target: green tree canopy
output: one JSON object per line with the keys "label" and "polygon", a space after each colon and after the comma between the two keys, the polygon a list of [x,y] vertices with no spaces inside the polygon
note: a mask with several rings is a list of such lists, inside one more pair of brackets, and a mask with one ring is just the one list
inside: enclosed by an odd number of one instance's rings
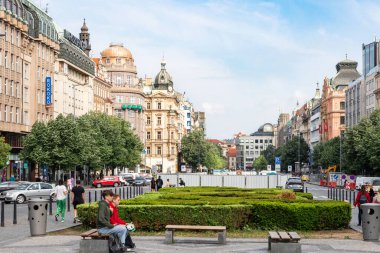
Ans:
{"label": "green tree canopy", "polygon": [[269,166],[270,164],[272,168],[275,168],[275,163],[276,151],[275,147],[273,145],[269,145],[261,154],[263,155],[268,163]]}
{"label": "green tree canopy", "polygon": [[267,168],[268,163],[264,156],[262,155],[261,155],[257,158],[256,158],[253,164],[253,166],[256,170],[257,171],[266,170]]}
{"label": "green tree canopy", "polygon": [[291,140],[289,141],[279,149],[276,151],[277,155],[276,156],[282,155],[281,156],[281,166],[282,168],[286,168],[291,165],[294,169],[294,164],[299,161],[297,160],[299,159],[301,163],[308,163],[309,161],[309,152],[310,150],[308,145],[304,139],[303,138],[303,137],[296,136]]}
{"label": "green tree canopy", "polygon": [[9,154],[11,150],[11,146],[5,142],[5,138],[4,137],[0,137],[0,168],[4,167],[6,164],[9,158]]}

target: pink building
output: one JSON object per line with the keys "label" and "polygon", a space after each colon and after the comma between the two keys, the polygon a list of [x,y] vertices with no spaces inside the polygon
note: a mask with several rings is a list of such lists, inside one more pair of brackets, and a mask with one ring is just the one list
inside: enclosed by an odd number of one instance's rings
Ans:
{"label": "pink building", "polygon": [[321,127],[320,125],[321,141],[324,142],[330,140],[340,135],[345,129],[345,91],[348,87],[348,84],[353,81],[360,77],[360,73],[356,70],[357,66],[357,62],[350,60],[346,59],[336,64],[337,73],[335,77],[331,79],[325,78],[322,91],[321,110]]}

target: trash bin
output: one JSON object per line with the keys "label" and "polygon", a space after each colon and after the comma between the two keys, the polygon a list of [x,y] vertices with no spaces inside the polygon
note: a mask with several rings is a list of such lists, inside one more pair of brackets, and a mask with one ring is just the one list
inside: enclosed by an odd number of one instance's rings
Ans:
{"label": "trash bin", "polygon": [[366,203],[368,204],[363,204],[361,205],[362,213],[362,221],[363,239],[366,240],[377,240],[379,239],[380,231],[380,204],[370,203]]}
{"label": "trash bin", "polygon": [[48,205],[49,200],[37,199],[30,199],[28,203],[28,210],[29,210],[28,214],[30,226],[30,230],[31,236],[35,236],[44,235],[46,234],[47,223]]}

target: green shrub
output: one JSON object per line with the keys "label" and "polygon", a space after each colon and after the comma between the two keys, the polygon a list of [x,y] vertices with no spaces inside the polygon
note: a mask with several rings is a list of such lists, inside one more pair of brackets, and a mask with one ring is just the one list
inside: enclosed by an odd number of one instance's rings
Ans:
{"label": "green shrub", "polygon": [[[248,227],[263,229],[304,230],[317,230],[347,228],[351,218],[351,208],[349,203],[334,201],[314,201],[311,193],[295,193],[295,200],[293,191],[278,189],[244,189],[229,187],[224,188],[218,187],[186,187],[184,188],[164,188],[158,192],[145,194],[129,200],[122,200],[119,209],[120,217],[128,222],[132,220],[138,229],[149,230],[160,230],[169,224],[198,225],[223,225],[230,229],[241,229]],[[94,227],[96,223],[98,204],[90,204],[85,204],[78,206],[78,214],[84,225]],[[289,196],[293,198],[278,198],[278,196]]]}

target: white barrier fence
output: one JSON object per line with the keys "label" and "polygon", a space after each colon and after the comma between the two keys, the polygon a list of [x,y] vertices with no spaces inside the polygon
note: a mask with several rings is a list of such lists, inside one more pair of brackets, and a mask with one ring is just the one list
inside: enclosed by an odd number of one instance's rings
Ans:
{"label": "white barrier fence", "polygon": [[168,178],[171,185],[179,186],[179,178],[182,178],[186,185],[187,186],[212,186],[229,187],[252,188],[275,188],[278,186],[285,187],[286,180],[291,176],[290,174],[266,175],[214,175],[192,174],[159,174],[165,184]]}

